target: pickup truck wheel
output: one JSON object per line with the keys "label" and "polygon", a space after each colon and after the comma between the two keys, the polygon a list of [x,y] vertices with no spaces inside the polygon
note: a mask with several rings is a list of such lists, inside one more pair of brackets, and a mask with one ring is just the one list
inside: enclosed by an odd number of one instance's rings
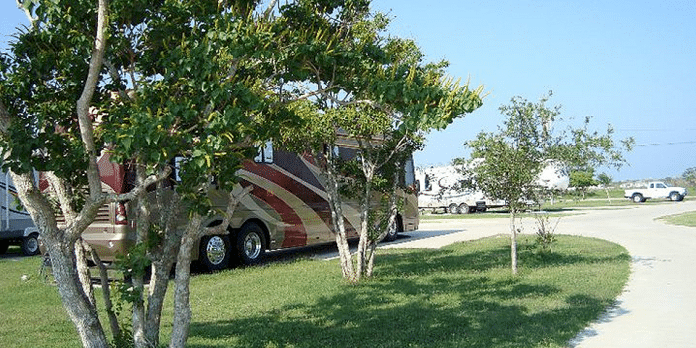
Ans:
{"label": "pickup truck wheel", "polygon": [[24,255],[29,256],[38,255],[39,251],[38,233],[33,233],[26,237],[22,240],[21,249]]}
{"label": "pickup truck wheel", "polygon": [[671,201],[680,201],[684,198],[677,192],[673,192],[671,193],[670,193],[669,197]]}
{"label": "pickup truck wheel", "polygon": [[201,239],[199,254],[199,261],[204,268],[209,271],[215,271],[227,268],[229,264],[231,249],[230,240],[228,235],[214,235],[212,236],[206,236]]}
{"label": "pickup truck wheel", "polygon": [[645,201],[644,197],[639,193],[635,193],[634,195],[633,193],[632,199],[634,203],[640,203]]}
{"label": "pickup truck wheel", "polygon": [[451,214],[459,214],[460,212],[458,207],[455,203],[451,203],[448,208],[448,212]]}

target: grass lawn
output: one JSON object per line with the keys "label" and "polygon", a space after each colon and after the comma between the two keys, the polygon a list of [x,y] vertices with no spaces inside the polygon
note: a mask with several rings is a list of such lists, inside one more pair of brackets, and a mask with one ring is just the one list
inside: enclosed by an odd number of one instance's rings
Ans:
{"label": "grass lawn", "polygon": [[694,212],[690,212],[662,217],[659,219],[669,224],[686,226],[691,227],[696,227],[696,211]]}
{"label": "grass lawn", "polygon": [[[191,302],[194,311],[188,347],[519,347],[562,347],[614,302],[628,279],[630,257],[623,247],[601,240],[559,235],[551,254],[543,258],[535,253],[533,236],[520,236],[520,275],[512,277],[509,267],[509,238],[497,237],[452,245],[439,250],[380,250],[374,278],[357,285],[350,285],[342,281],[337,261],[300,260],[194,276],[191,285]],[[61,306],[55,287],[44,282],[37,275],[40,257],[14,259],[0,258],[0,294],[0,347],[79,347],[76,335]],[[172,308],[169,302],[163,315],[162,342],[167,342]],[[21,280],[23,274],[31,276],[29,280]]]}

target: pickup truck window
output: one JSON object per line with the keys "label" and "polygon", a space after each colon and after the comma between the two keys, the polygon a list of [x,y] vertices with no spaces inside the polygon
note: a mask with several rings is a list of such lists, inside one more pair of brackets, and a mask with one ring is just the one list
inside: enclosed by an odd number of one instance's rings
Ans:
{"label": "pickup truck window", "polygon": [[657,183],[659,184],[656,184],[656,188],[665,188],[667,187],[663,184],[661,183]]}

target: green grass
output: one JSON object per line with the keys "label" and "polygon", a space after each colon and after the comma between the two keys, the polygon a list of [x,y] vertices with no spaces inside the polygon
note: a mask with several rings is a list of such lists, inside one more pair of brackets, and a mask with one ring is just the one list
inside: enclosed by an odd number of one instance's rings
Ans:
{"label": "green grass", "polygon": [[[341,279],[337,261],[302,260],[194,276],[191,283],[191,299],[193,317],[188,347],[546,347],[562,347],[614,302],[628,279],[630,257],[623,247],[601,240],[559,235],[551,254],[542,259],[535,251],[533,237],[521,236],[520,241],[520,275],[512,276],[509,267],[509,238],[491,238],[457,244],[438,250],[380,250],[374,278],[357,285],[349,285]],[[21,281],[21,274],[35,275],[40,261],[36,256],[15,261],[0,259],[3,280],[0,284],[0,347],[79,347],[73,327],[64,314],[54,287],[33,276],[29,281]],[[169,302],[164,313],[162,342],[167,342],[172,308]]]}
{"label": "green grass", "polygon": [[661,220],[667,223],[675,225],[679,225],[691,227],[696,227],[696,212],[689,212],[680,214],[671,215],[659,218]]}

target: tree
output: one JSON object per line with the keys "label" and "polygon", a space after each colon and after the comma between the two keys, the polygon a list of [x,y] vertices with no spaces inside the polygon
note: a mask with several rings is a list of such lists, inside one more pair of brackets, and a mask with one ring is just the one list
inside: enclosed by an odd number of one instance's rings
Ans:
{"label": "tree", "polygon": [[570,187],[573,187],[580,191],[582,195],[582,199],[585,199],[586,194],[589,187],[597,184],[597,182],[594,178],[594,168],[588,168],[586,169],[582,169],[572,170],[570,173]]}
{"label": "tree", "polygon": [[[338,22],[330,17],[317,16],[305,7],[297,10],[306,13],[305,18],[315,23],[322,23],[320,32],[335,33],[340,37],[326,35],[315,43],[332,47],[330,56],[307,55],[304,59],[316,92],[301,108],[306,130],[300,134],[290,134],[285,142],[299,152],[306,151],[321,159],[336,235],[343,275],[352,281],[357,281],[365,274],[370,274],[374,260],[374,246],[384,235],[386,230],[370,232],[377,216],[393,221],[397,203],[395,194],[398,182],[394,176],[415,148],[421,144],[423,132],[446,127],[455,118],[473,111],[481,105],[481,89],[472,90],[444,75],[445,63],[423,64],[423,55],[412,41],[382,37],[389,20],[381,14],[370,15],[365,7],[357,6],[343,14],[344,21]],[[361,221],[357,260],[353,263],[348,246],[342,211],[344,177],[358,190],[352,190],[351,198],[361,202]],[[358,145],[359,155],[347,163],[333,151],[341,137],[354,138]],[[376,213],[371,206],[376,186],[384,192],[390,191],[385,208],[388,213]],[[342,67],[342,62],[351,62]],[[320,82],[327,76],[326,83]]]}
{"label": "tree", "polygon": [[519,231],[515,223],[517,214],[526,208],[528,202],[537,200],[543,192],[543,188],[536,183],[536,179],[546,161],[551,160],[560,161],[569,167],[582,168],[604,165],[619,167],[625,162],[622,155],[623,150],[630,150],[634,140],[629,138],[617,145],[611,137],[613,131],[610,126],[606,133],[590,132],[588,128],[590,119],[586,118],[582,128],[573,128],[569,125],[566,130],[556,131],[554,127],[555,123],[560,121],[560,106],[550,107],[546,105],[551,95],[551,91],[547,96],[543,96],[538,103],[532,103],[520,97],[512,97],[511,104],[500,106],[500,111],[506,118],[496,133],[480,132],[475,139],[465,143],[472,149],[472,158],[482,158],[481,163],[472,169],[476,181],[471,183],[492,198],[505,200],[509,207],[511,242],[511,266],[513,275],[517,273],[517,235]]}
{"label": "tree", "polygon": [[692,186],[696,186],[696,167],[693,167],[686,169],[682,175],[682,177],[688,184]]}
{"label": "tree", "polygon": [[611,199],[609,193],[608,187],[612,182],[613,181],[612,177],[605,173],[601,173],[597,176],[597,180],[599,184],[603,187],[607,195],[608,202],[611,203]]}
{"label": "tree", "polygon": [[[246,193],[236,185],[236,170],[244,160],[252,156],[257,145],[296,123],[293,114],[286,107],[289,98],[304,96],[291,95],[286,87],[307,79],[291,50],[306,48],[305,39],[318,35],[315,28],[290,6],[278,7],[272,0],[264,10],[257,1],[99,1],[98,7],[86,0],[35,1],[22,1],[23,8],[31,17],[32,25],[19,33],[8,54],[3,54],[0,69],[0,127],[5,168],[11,169],[20,197],[38,226],[50,256],[61,299],[85,346],[105,347],[109,345],[99,318],[86,266],[87,245],[80,240],[80,235],[93,220],[99,208],[109,202],[130,202],[137,214],[137,247],[128,255],[133,283],[126,294],[133,305],[133,341],[137,347],[158,346],[161,312],[172,266],[176,262],[174,320],[171,347],[185,345],[190,317],[188,280],[192,244],[204,234],[225,234],[226,220],[215,226],[202,226],[203,218],[212,213],[207,195],[214,177],[216,186],[231,193],[226,216],[230,216],[239,198]],[[104,192],[96,161],[101,154],[133,167],[137,174],[128,193]],[[302,1],[307,7],[331,13],[344,2],[329,4]],[[45,174],[49,186],[39,189],[33,181],[33,169]],[[174,156],[182,156],[178,170],[179,183],[169,180]],[[147,290],[142,279],[148,264],[153,272]],[[112,333],[118,335],[118,324],[111,315]],[[188,218],[185,226],[180,226],[180,215]],[[160,188],[149,193],[146,189],[153,184]],[[65,218],[65,225],[59,225],[57,215]],[[291,22],[300,22],[307,25],[287,25]]]}

